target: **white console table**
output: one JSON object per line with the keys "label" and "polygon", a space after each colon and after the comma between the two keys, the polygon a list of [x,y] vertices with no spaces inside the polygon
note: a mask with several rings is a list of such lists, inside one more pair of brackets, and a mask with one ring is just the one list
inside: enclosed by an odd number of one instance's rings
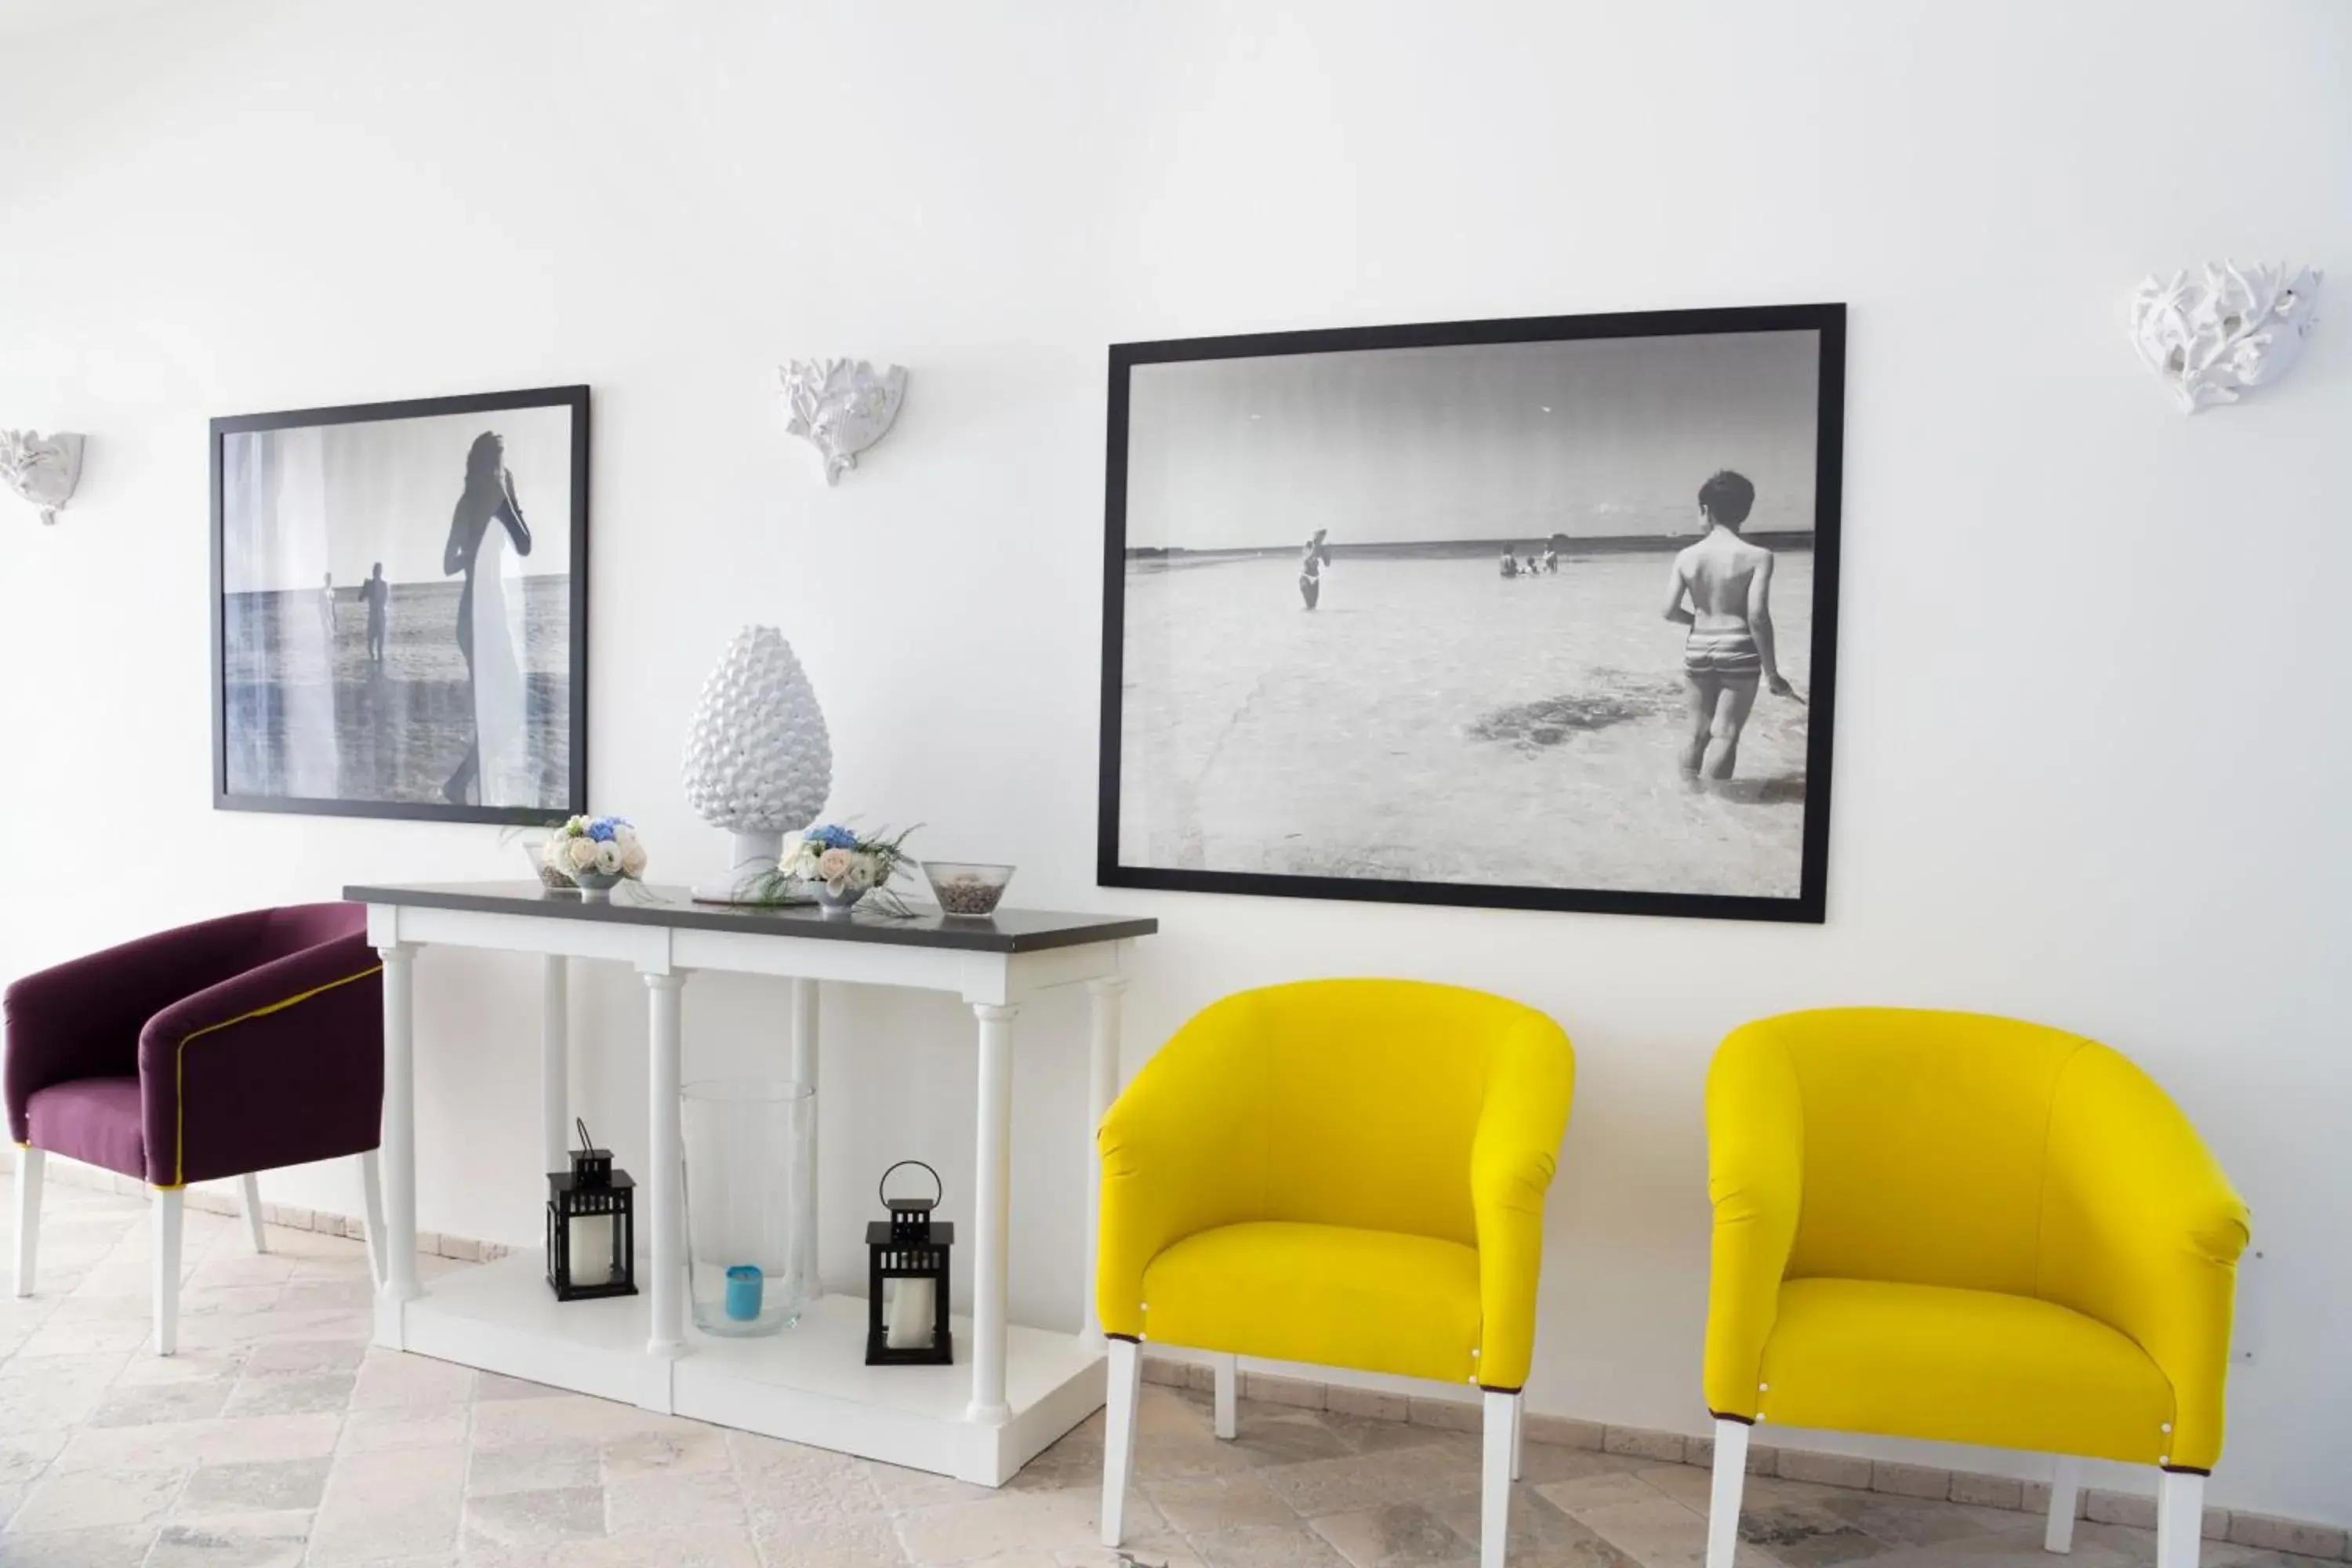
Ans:
{"label": "white console table", "polygon": [[[383,957],[385,1076],[382,1167],[388,1263],[376,1310],[376,1343],[568,1389],[997,1487],[1104,1402],[1104,1353],[1092,1296],[1097,1170],[1092,1133],[1117,1092],[1121,961],[1132,939],[1156,931],[1156,921],[1003,910],[991,921],[825,919],[811,909],[753,910],[692,903],[684,889],[654,889],[655,900],[586,900],[517,882],[346,888],[345,899],[368,905],[370,939]],[[817,1082],[817,984],[828,980],[950,991],[977,1016],[977,1167],[969,1247],[956,1249],[972,1281],[972,1316],[954,1320],[956,1365],[866,1367],[864,1298],[821,1295],[796,1327],[762,1340],[704,1337],[688,1322],[680,1165],[681,989],[697,969],[782,976],[791,980],[790,1077]],[[570,1128],[566,966],[574,957],[630,964],[647,987],[650,1046],[648,1170],[642,1188],[640,1295],[561,1304],[551,1296],[538,1248],[420,1284],[415,1268],[414,960],[419,947],[435,944],[537,953],[543,961],[541,1168],[565,1169]],[[1071,1163],[1088,1193],[1084,1300],[1076,1335],[1010,1325],[1006,1314],[1013,1024],[1027,1000],[1077,986],[1091,997],[1091,1043],[1087,1126],[1073,1130]]]}

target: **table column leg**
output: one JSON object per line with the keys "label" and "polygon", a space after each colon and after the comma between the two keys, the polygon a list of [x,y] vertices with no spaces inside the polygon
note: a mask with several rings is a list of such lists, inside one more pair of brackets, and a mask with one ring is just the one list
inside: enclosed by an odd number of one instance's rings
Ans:
{"label": "table column leg", "polygon": [[543,1171],[551,1173],[568,1170],[567,1152],[572,1141],[572,1117],[568,1098],[569,1055],[568,1037],[568,961],[564,955],[550,954],[543,959],[541,1046]]}
{"label": "table column leg", "polygon": [[1120,1069],[1120,1006],[1127,981],[1114,976],[1090,982],[1091,1029],[1087,1109],[1083,1169],[1086,1194],[1085,1233],[1082,1247],[1082,1306],[1078,1336],[1097,1350],[1104,1342],[1098,1318],[1096,1283],[1100,1214],[1100,1169],[1097,1133],[1118,1090]]}
{"label": "table column leg", "polygon": [[375,1343],[395,1349],[404,1348],[403,1304],[421,1295],[416,1275],[415,1088],[414,1081],[414,944],[394,943],[378,948],[383,962],[383,1080],[381,1174],[384,1212],[384,1271],[376,1303]]}
{"label": "table column leg", "polygon": [[[819,1082],[819,983],[814,979],[795,978],[791,981],[792,1010],[791,1053],[793,1080],[807,1085],[814,1097]],[[800,1269],[810,1301],[822,1293],[817,1229],[819,1155],[818,1132],[824,1110],[821,1101],[813,1098],[803,1163],[808,1178],[803,1203]]]}
{"label": "table column leg", "polygon": [[1008,1232],[1012,1106],[1013,1026],[1018,1007],[975,1003],[973,1009],[979,1021],[979,1075],[976,1179],[973,1226],[972,1395],[967,1419],[979,1424],[1002,1424],[1011,1417],[1006,1397]]}
{"label": "table column leg", "polygon": [[649,1356],[674,1360],[684,1349],[684,1262],[680,1105],[683,973],[643,974],[649,994],[649,1135],[650,1320]]}

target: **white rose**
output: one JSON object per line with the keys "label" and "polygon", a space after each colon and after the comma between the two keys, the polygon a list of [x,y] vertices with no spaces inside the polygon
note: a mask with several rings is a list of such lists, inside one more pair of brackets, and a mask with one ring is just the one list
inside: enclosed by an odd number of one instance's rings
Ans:
{"label": "white rose", "polygon": [[845,879],[849,887],[861,889],[870,888],[876,880],[876,862],[870,855],[857,854],[850,857],[845,874]]}
{"label": "white rose", "polygon": [[837,847],[826,849],[818,858],[816,870],[819,877],[830,886],[842,882],[848,869],[851,858],[847,851]]}
{"label": "white rose", "polygon": [[623,854],[618,843],[612,841],[604,841],[595,844],[593,857],[596,870],[601,874],[616,875],[622,870]]}
{"label": "white rose", "polygon": [[542,845],[541,860],[543,865],[560,871],[568,871],[570,867],[568,847],[570,841],[560,835],[550,838]]}
{"label": "white rose", "polygon": [[596,863],[598,846],[594,841],[583,837],[569,839],[568,858],[573,869],[583,870],[593,868]]}
{"label": "white rose", "polygon": [[789,870],[798,865],[804,847],[804,836],[797,831],[783,835],[779,853],[779,864]]}
{"label": "white rose", "polygon": [[632,879],[637,879],[643,876],[648,861],[647,852],[632,837],[621,852],[621,868],[624,874]]}

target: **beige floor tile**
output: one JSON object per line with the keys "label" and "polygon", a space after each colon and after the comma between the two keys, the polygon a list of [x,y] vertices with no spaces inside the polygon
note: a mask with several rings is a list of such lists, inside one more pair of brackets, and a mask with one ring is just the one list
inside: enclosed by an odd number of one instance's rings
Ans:
{"label": "beige floor tile", "polygon": [[65,1426],[16,1426],[15,1408],[7,1404],[5,1394],[0,1394],[0,1406],[6,1406],[6,1425],[0,1427],[0,1486],[28,1483],[44,1469],[64,1447],[72,1430]]}
{"label": "beige floor tile", "polygon": [[866,1519],[887,1519],[893,1510],[874,1483],[873,1468],[866,1461],[792,1445],[751,1447],[741,1440],[749,1435],[731,1435],[742,1495],[753,1520],[786,1526],[834,1526]]}
{"label": "beige floor tile", "polygon": [[[473,1407],[473,1441],[478,1445],[575,1440],[601,1441],[643,1432],[684,1432],[697,1429],[698,1424],[624,1405],[567,1393],[548,1398],[507,1400],[476,1404]],[[444,1363],[429,1363],[443,1373],[470,1375],[469,1370]],[[361,1380],[364,1387],[368,1373],[364,1369]]]}
{"label": "beige floor tile", "polygon": [[285,1375],[240,1378],[220,1413],[231,1416],[329,1412],[340,1414],[347,1409],[354,1388],[354,1374],[348,1373],[305,1375]]}
{"label": "beige floor tile", "polygon": [[111,1385],[118,1390],[162,1384],[233,1381],[239,1375],[249,1352],[244,1350],[193,1349],[183,1343],[172,1357],[156,1356],[142,1349],[129,1355],[113,1377]]}
{"label": "beige floor tile", "polygon": [[1265,1472],[1266,1485],[1299,1515],[1312,1517],[1392,1504],[1426,1501],[1454,1489],[1465,1476],[1475,1476],[1477,1468],[1465,1460],[1449,1459],[1444,1449],[1408,1448],[1284,1466]]}
{"label": "beige floor tile", "polygon": [[731,1470],[643,1475],[608,1479],[604,1488],[606,1527],[611,1533],[744,1524],[749,1521],[743,1491]]}
{"label": "beige floor tile", "polygon": [[8,1523],[11,1533],[31,1533],[150,1524],[163,1520],[189,1475],[188,1466],[153,1468],[103,1468],[74,1472],[51,1471],[35,1484]]}
{"label": "beige floor tile", "polygon": [[469,1439],[471,1410],[467,1405],[392,1405],[349,1412],[340,1432],[339,1452],[346,1453],[373,1452],[404,1448],[463,1447]]}
{"label": "beige floor tile", "polygon": [[605,1533],[604,1501],[601,1487],[589,1486],[467,1496],[464,1506],[461,1542],[468,1551],[478,1545],[498,1547],[600,1538]]}
{"label": "beige floor tile", "polygon": [[683,1430],[634,1432],[605,1439],[601,1446],[604,1474],[608,1480],[731,1470],[733,1464],[724,1428],[699,1426]]}
{"label": "beige floor tile", "polygon": [[235,1384],[227,1380],[215,1379],[117,1387],[110,1391],[88,1422],[91,1427],[140,1426],[220,1416]]}
{"label": "beige floor tile", "polygon": [[1190,1543],[1208,1568],[1349,1568],[1345,1558],[1329,1543],[1302,1524],[1288,1527],[1253,1526],[1210,1532],[1189,1538]]}
{"label": "beige floor tile", "polygon": [[198,1465],[172,1510],[175,1521],[207,1515],[282,1514],[298,1510],[306,1515],[320,1504],[331,1461],[324,1457],[302,1459]]}
{"label": "beige floor tile", "polygon": [[1310,1527],[1357,1568],[1418,1568],[1475,1563],[1476,1545],[1422,1505],[1401,1504],[1322,1516],[1309,1521]]}
{"label": "beige floor tile", "polygon": [[1588,1509],[1574,1517],[1643,1568],[1700,1568],[1705,1559],[1706,1522],[1703,1515],[1663,1496]]}
{"label": "beige floor tile", "polygon": [[1122,1549],[1117,1551],[1097,1546],[1068,1550],[1054,1554],[1060,1568],[1132,1568],[1133,1563],[1150,1564],[1153,1568],[1208,1568],[1204,1561],[1182,1537],[1174,1535],[1138,1536],[1130,1533]]}
{"label": "beige floor tile", "polygon": [[467,1401],[475,1374],[473,1369],[398,1352],[372,1350],[359,1367],[350,1405],[354,1410],[402,1405],[444,1405]]}
{"label": "beige floor tile", "polygon": [[1289,1526],[1297,1522],[1298,1515],[1269,1488],[1262,1472],[1170,1479],[1142,1483],[1141,1489],[1173,1530],[1188,1534],[1250,1525]]}
{"label": "beige floor tile", "polygon": [[53,1532],[33,1535],[0,1533],[0,1568],[143,1568],[156,1537],[157,1528],[152,1525]]}
{"label": "beige floor tile", "polygon": [[478,1497],[514,1492],[592,1488],[602,1484],[599,1447],[593,1442],[576,1440],[473,1447],[465,1478],[467,1495]]}
{"label": "beige floor tile", "polygon": [[403,1450],[344,1456],[333,1468],[311,1532],[310,1561],[320,1563],[350,1563],[453,1551],[457,1538],[466,1458],[463,1449]]}
{"label": "beige floor tile", "polygon": [[1537,1484],[1536,1492],[1571,1517],[1587,1509],[1649,1500],[1663,1494],[1633,1473],[1621,1471]]}
{"label": "beige floor tile", "polygon": [[[899,1513],[896,1520],[900,1542],[915,1563],[928,1565],[973,1563],[1018,1550],[1053,1552],[1082,1549],[1100,1543],[1100,1493],[1075,1489],[1043,1493],[998,1492],[980,1500],[945,1503]],[[1155,1508],[1144,1499],[1128,1499],[1128,1527],[1139,1534],[1155,1533],[1160,1522]]]}
{"label": "beige floor tile", "polygon": [[768,1568],[905,1568],[909,1561],[888,1518],[878,1515],[805,1521],[768,1520],[753,1527],[758,1548]]}
{"label": "beige floor tile", "polygon": [[311,1516],[306,1510],[210,1517],[166,1523],[158,1535],[145,1568],[295,1568],[305,1555]]}

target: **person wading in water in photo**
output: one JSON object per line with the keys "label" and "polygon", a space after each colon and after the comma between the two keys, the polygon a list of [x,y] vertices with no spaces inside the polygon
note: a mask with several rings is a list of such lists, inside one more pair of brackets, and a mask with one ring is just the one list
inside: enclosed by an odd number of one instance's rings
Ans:
{"label": "person wading in water in photo", "polygon": [[1664,618],[1689,627],[1684,652],[1685,686],[1689,703],[1690,731],[1680,752],[1680,773],[1695,789],[1734,775],[1738,742],[1761,684],[1779,696],[1796,696],[1777,666],[1769,602],[1774,554],[1739,535],[1756,498],[1752,482],[1736,472],[1723,469],[1705,482],[1697,496],[1704,536],[1675,557]]}
{"label": "person wading in water in photo", "polygon": [[384,661],[388,618],[388,583],[384,577],[381,562],[377,562],[362,589],[367,614],[366,630],[368,656],[371,662],[380,665]]}
{"label": "person wading in water in photo", "polygon": [[508,619],[500,564],[504,548],[490,524],[498,522],[519,557],[531,552],[531,535],[516,502],[499,436],[487,431],[474,439],[467,457],[465,487],[455,510],[444,560],[444,574],[466,575],[457,613],[457,638],[467,666],[473,738],[462,761],[445,785],[443,794],[453,804],[512,805],[485,778],[486,771],[503,772],[509,751],[521,743],[527,714],[520,657]]}

